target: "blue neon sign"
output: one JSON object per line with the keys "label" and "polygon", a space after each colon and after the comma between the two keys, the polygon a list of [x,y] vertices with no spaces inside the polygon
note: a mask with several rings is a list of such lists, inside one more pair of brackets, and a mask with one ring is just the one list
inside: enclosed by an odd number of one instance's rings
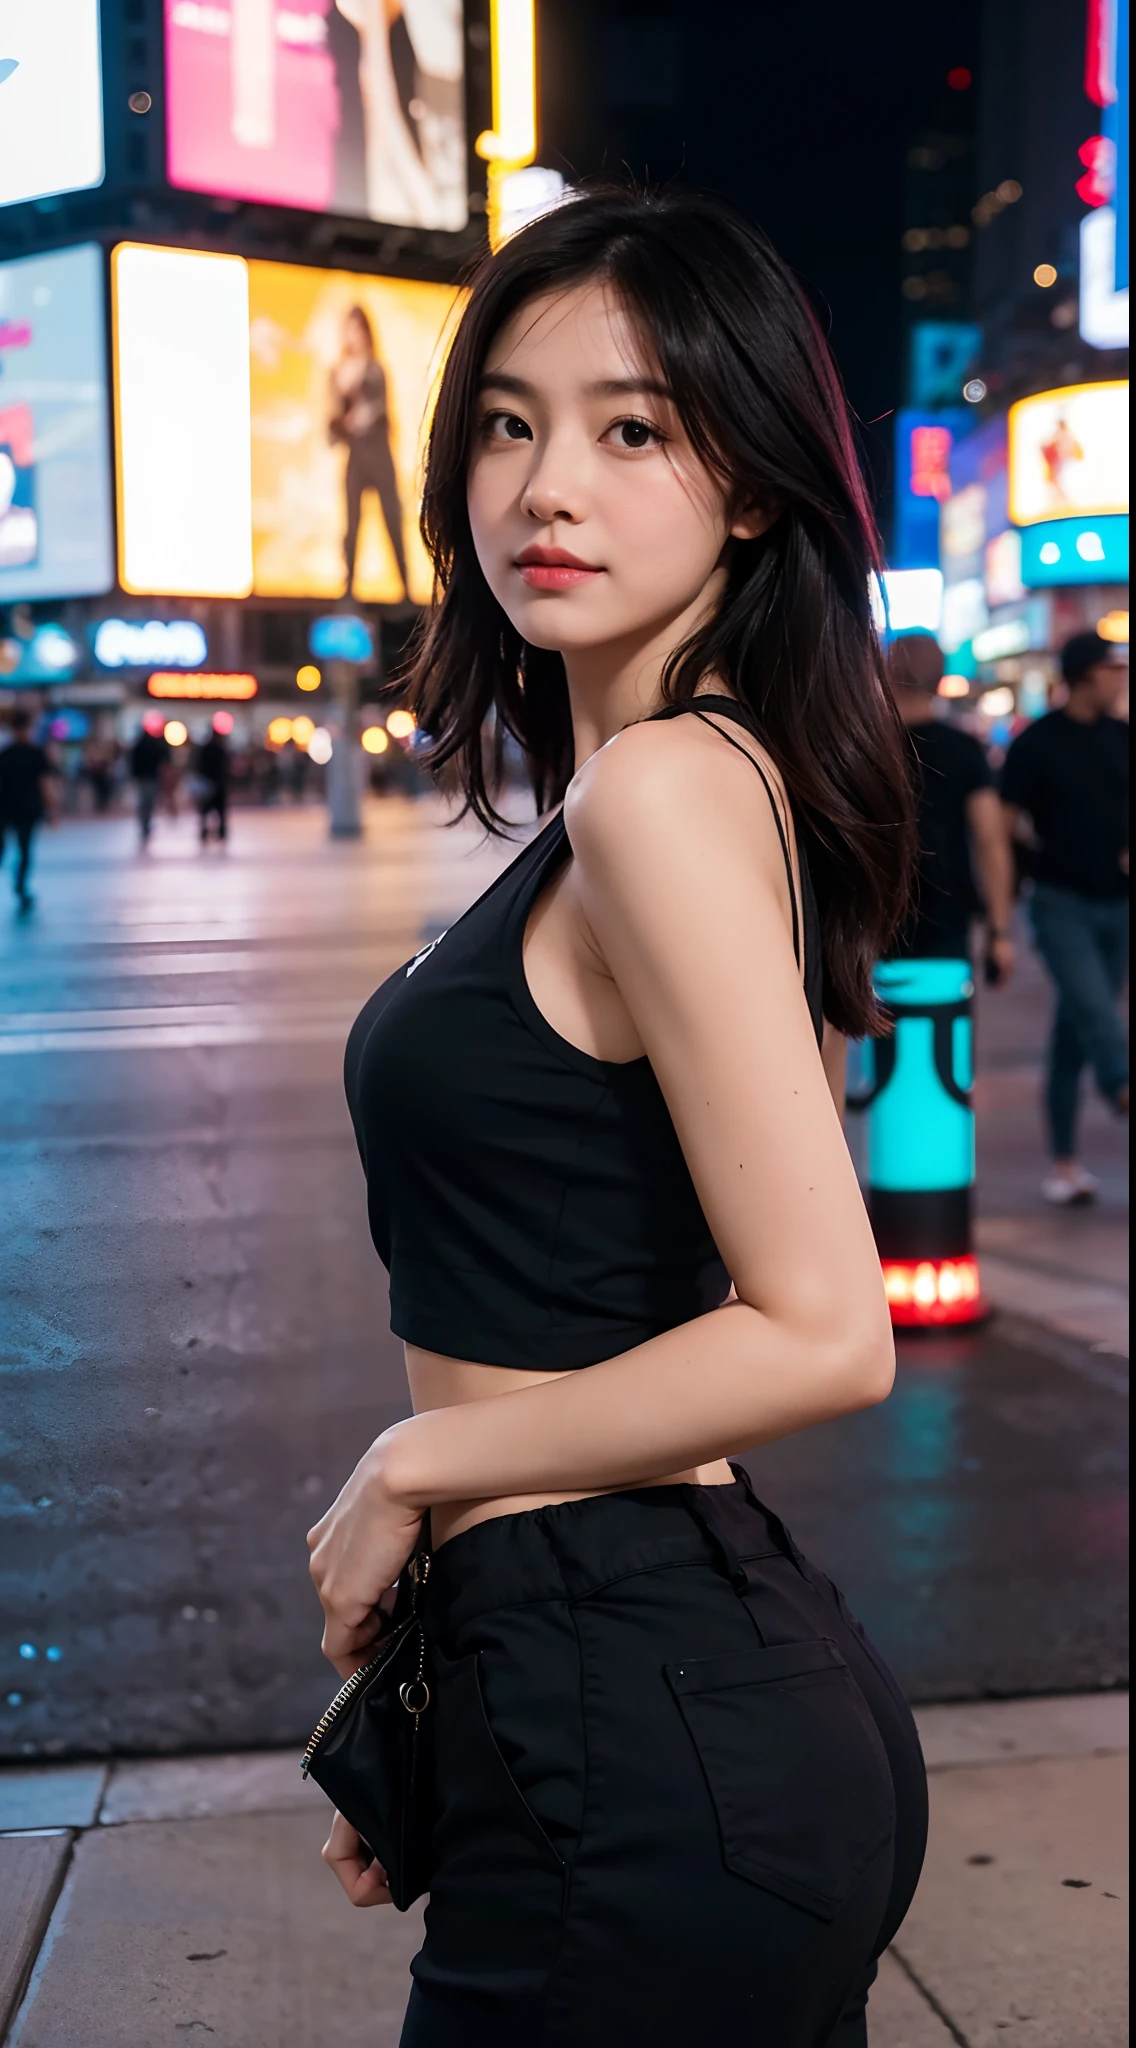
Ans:
{"label": "blue neon sign", "polygon": [[1022,530],[1022,583],[1028,588],[1042,588],[1051,586],[1127,582],[1129,571],[1129,516],[1115,514],[1040,522]]}

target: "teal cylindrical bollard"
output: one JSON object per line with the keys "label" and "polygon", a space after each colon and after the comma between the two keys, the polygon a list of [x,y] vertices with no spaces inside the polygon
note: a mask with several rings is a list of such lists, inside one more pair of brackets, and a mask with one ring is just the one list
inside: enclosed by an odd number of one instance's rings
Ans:
{"label": "teal cylindrical bollard", "polygon": [[869,1209],[895,1324],[932,1326],[976,1321],[986,1314],[972,1242],[972,1204],[975,1169],[973,1090],[973,970],[966,959],[912,958],[880,963],[875,972],[876,991],[894,1024],[891,1035],[869,1042],[868,1147]]}

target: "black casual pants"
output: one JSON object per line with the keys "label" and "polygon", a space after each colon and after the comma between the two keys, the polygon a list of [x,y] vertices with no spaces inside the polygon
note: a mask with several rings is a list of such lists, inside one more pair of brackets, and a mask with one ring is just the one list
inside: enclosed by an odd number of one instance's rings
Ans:
{"label": "black casual pants", "polygon": [[917,1732],[896,1683],[831,1584],[802,1558],[780,1523],[756,1501],[740,1468],[733,1486],[642,1489],[495,1519],[449,1541],[435,1556],[422,1611],[435,1669],[436,1822],[425,1943],[418,1956],[400,2048],[729,2048],[862,2048],[875,1961],[898,1927],[914,1893],[926,1840],[926,1788]]}

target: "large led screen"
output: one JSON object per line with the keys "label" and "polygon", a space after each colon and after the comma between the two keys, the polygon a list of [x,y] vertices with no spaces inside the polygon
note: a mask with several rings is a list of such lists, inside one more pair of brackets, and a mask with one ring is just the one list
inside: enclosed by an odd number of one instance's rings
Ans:
{"label": "large led screen", "polygon": [[1009,415],[1009,510],[1012,523],[1020,527],[1051,519],[1128,513],[1129,507],[1129,388],[1126,380],[1073,386],[1032,396],[1012,406]]}
{"label": "large led screen", "polygon": [[98,246],[85,246],[0,264],[0,601],[94,595],[108,590],[113,582],[111,491],[102,255]]}
{"label": "large led screen", "polygon": [[99,0],[0,0],[0,206],[101,184],[104,170],[99,21]]}
{"label": "large led screen", "polygon": [[247,596],[252,580],[247,266],[242,258],[123,243],[112,253],[118,475],[119,571],[122,586],[131,592]]}
{"label": "large led screen", "polygon": [[283,8],[274,0],[165,0],[167,167],[170,182],[179,188],[427,228],[460,230],[468,218],[461,0],[297,0]]}
{"label": "large led screen", "polygon": [[458,295],[446,286],[254,261],[249,263],[254,587],[258,594],[331,598],[348,593],[370,602],[429,601],[432,577],[418,531],[422,439]]}

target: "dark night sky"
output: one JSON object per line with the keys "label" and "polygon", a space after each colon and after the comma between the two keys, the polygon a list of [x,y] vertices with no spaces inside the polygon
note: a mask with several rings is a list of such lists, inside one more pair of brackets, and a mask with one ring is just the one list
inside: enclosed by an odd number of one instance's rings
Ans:
{"label": "dark night sky", "polygon": [[680,0],[611,5],[611,0],[542,0],[542,161],[575,172],[628,169],[655,182],[673,177],[718,191],[755,218],[830,309],[832,340],[879,474],[886,475],[891,424],[869,425],[902,401],[902,301],[899,290],[905,154],[913,132],[974,115],[945,84],[951,66],[969,66],[978,86],[981,0],[954,0],[951,6],[915,6],[908,0]]}

